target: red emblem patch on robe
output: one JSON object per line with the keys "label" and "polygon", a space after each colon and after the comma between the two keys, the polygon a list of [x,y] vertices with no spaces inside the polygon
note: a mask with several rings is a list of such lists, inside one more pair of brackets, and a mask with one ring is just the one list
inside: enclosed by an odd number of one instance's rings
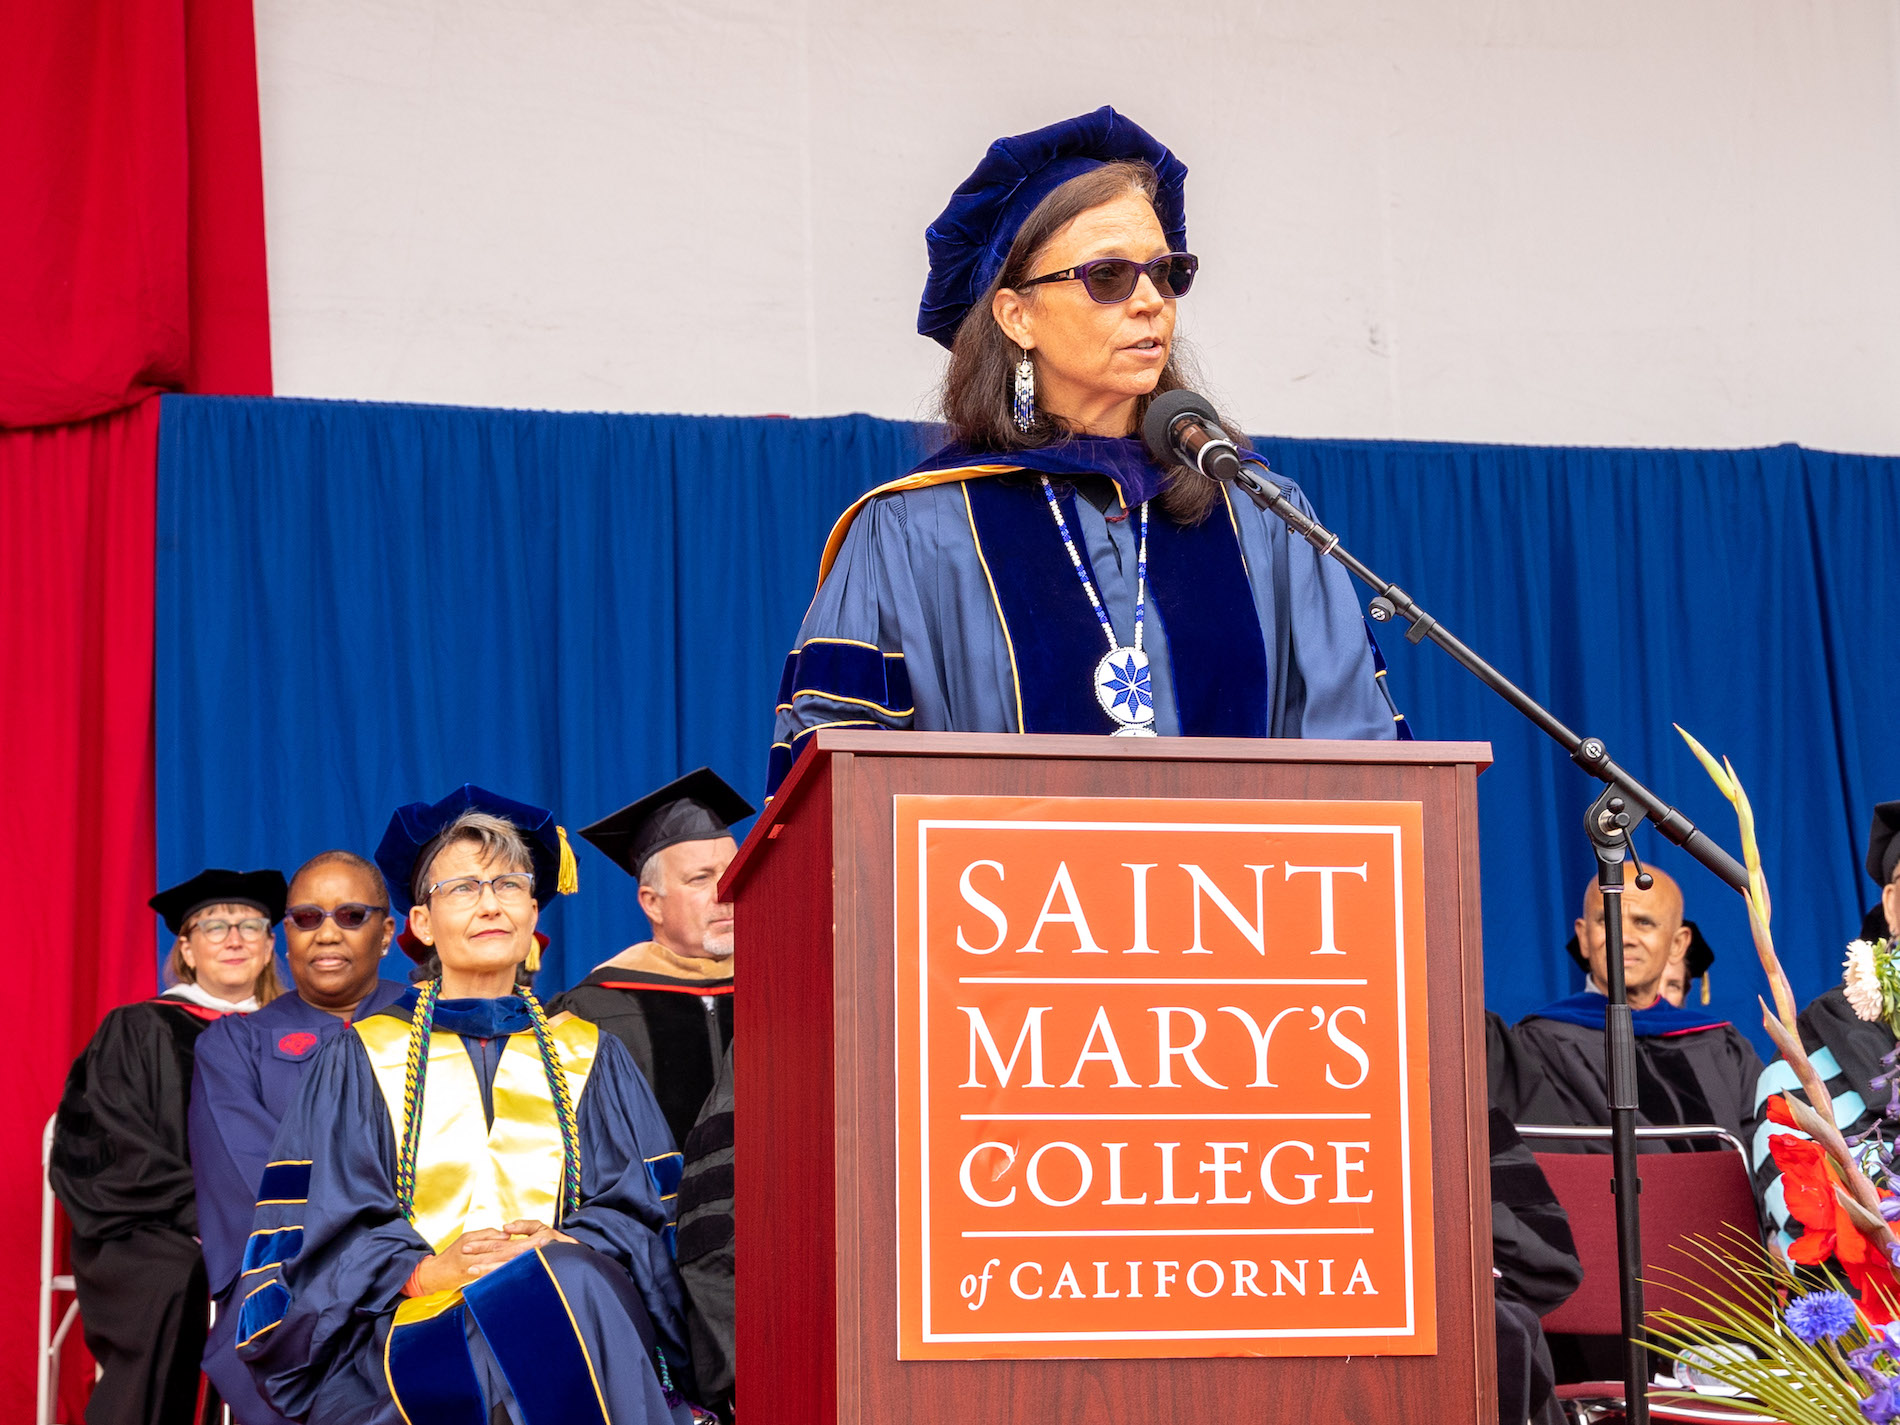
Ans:
{"label": "red emblem patch on robe", "polygon": [[318,1044],[318,1035],[309,1031],[294,1031],[281,1037],[277,1046],[284,1053],[299,1057],[307,1053]]}

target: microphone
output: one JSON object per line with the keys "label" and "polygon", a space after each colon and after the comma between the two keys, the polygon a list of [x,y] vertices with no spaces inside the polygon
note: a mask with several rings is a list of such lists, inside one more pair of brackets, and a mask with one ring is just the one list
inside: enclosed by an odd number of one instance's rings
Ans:
{"label": "microphone", "polygon": [[1241,458],[1234,443],[1217,423],[1210,404],[1201,396],[1185,389],[1166,392],[1152,402],[1143,421],[1143,439],[1153,459],[1164,467],[1180,464],[1192,466],[1210,479],[1231,483],[1241,480]]}

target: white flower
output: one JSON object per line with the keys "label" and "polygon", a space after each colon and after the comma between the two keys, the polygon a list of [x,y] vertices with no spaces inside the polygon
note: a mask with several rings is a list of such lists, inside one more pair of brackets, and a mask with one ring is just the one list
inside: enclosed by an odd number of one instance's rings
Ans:
{"label": "white flower", "polygon": [[1843,969],[1843,989],[1846,997],[1858,1016],[1865,1021],[1880,1022],[1886,1017],[1877,970],[1875,945],[1862,938],[1849,943]]}

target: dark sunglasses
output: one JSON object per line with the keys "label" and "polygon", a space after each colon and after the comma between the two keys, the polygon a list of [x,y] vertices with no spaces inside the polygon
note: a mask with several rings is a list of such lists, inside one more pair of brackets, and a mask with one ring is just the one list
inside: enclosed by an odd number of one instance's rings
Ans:
{"label": "dark sunglasses", "polygon": [[340,930],[348,931],[358,929],[365,925],[372,916],[386,914],[388,908],[356,903],[345,903],[328,912],[315,905],[303,905],[287,908],[284,918],[299,931],[312,932],[320,928],[326,919],[333,919]]}
{"label": "dark sunglasses", "polygon": [[1163,298],[1176,298],[1186,295],[1198,270],[1198,258],[1188,253],[1168,253],[1145,264],[1124,258],[1104,258],[1083,263],[1069,269],[1048,274],[1019,284],[1022,288],[1053,282],[1075,280],[1082,282],[1089,297],[1099,304],[1113,304],[1127,301],[1136,290],[1141,275],[1145,273]]}

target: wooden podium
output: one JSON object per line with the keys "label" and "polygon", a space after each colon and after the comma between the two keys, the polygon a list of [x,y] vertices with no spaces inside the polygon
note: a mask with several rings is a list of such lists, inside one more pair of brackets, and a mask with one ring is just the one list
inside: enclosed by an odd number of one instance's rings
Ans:
{"label": "wooden podium", "polygon": [[1031,1422],[1493,1421],[1496,1407],[1475,777],[1490,761],[1489,745],[938,734],[822,730],[759,820],[725,877],[745,969],[735,1037],[738,1349],[744,1414],[755,1425],[996,1425]]}

